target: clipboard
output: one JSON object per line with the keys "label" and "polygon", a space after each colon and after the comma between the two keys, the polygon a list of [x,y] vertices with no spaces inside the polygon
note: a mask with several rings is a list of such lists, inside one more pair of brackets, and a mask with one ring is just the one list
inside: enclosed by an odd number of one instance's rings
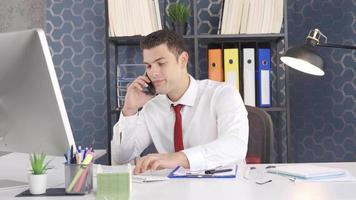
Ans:
{"label": "clipboard", "polygon": [[231,169],[231,171],[220,173],[211,174],[207,174],[206,175],[205,170],[200,171],[192,172],[189,170],[182,168],[184,167],[179,166],[177,167],[169,173],[168,178],[236,178],[236,175],[238,166],[236,165],[232,166],[231,166],[219,168],[220,169]]}

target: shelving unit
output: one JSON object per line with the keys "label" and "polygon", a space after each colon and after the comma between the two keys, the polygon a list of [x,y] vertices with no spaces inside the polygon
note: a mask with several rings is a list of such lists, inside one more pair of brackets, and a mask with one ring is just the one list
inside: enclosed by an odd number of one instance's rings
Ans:
{"label": "shelving unit", "polygon": [[[189,41],[190,57],[190,61],[188,65],[188,69],[193,68],[192,75],[197,79],[203,79],[207,78],[207,45],[209,42],[218,43],[240,43],[238,44],[251,42],[260,43],[269,43],[271,47],[272,77],[273,92],[272,103],[273,107],[263,109],[271,114],[274,123],[275,131],[275,136],[279,141],[274,143],[277,158],[271,158],[278,162],[287,162],[288,155],[282,155],[283,152],[287,152],[289,144],[288,137],[290,131],[289,124],[289,106],[288,89],[287,85],[288,81],[288,75],[287,70],[278,59],[287,47],[287,17],[286,0],[284,0],[284,24],[282,29],[282,33],[276,34],[243,34],[221,35],[208,32],[206,33],[198,33],[198,25],[203,22],[198,20],[198,13],[199,9],[197,4],[198,0],[193,0],[191,3],[193,14],[193,19],[190,23],[190,34],[183,36],[186,41]],[[116,94],[116,87],[113,83],[112,78],[116,81],[116,67],[118,64],[118,46],[138,46],[141,36],[123,37],[109,37],[107,32],[106,46],[107,72],[106,71],[107,83],[108,137],[108,148],[110,151],[110,140],[112,137],[112,127],[118,117],[119,110],[117,105],[117,101],[113,104],[112,94]],[[112,49],[109,45],[113,45],[114,53],[114,65],[112,65],[111,56]],[[106,28],[108,27],[107,4],[106,0]],[[164,0],[164,6],[169,5],[168,0]],[[164,20],[162,25],[167,24]],[[165,15],[161,18],[165,20]],[[108,150],[109,156],[110,160],[110,153]],[[116,100],[116,95],[114,95]]]}

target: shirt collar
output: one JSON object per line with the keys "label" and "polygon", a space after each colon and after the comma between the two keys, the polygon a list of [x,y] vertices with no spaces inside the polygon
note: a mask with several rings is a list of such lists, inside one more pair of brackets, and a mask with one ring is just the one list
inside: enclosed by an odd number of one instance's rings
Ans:
{"label": "shirt collar", "polygon": [[192,106],[194,105],[198,90],[197,83],[197,81],[190,75],[189,74],[190,79],[189,86],[188,88],[183,95],[178,101],[174,102],[172,102],[166,95],[167,102],[168,100],[169,105],[173,104],[174,105],[181,104],[187,106]]}

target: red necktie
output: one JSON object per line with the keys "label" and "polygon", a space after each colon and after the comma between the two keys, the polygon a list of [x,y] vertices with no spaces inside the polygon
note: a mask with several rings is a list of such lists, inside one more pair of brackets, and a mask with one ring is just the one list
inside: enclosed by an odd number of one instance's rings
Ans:
{"label": "red necktie", "polygon": [[180,151],[184,149],[183,143],[182,128],[182,121],[181,114],[180,112],[183,105],[179,104],[175,106],[173,106],[175,113],[175,118],[174,133],[174,142],[175,152],[176,152]]}

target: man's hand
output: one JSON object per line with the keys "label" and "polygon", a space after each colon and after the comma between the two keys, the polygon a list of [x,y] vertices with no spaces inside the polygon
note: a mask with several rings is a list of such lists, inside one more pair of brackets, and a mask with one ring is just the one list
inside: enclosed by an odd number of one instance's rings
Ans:
{"label": "man's hand", "polygon": [[186,156],[183,152],[174,152],[176,153],[156,154],[149,154],[143,157],[138,159],[136,162],[136,166],[134,170],[134,174],[136,175],[144,172],[148,170],[153,170],[169,168],[174,168],[177,166],[181,166],[185,168],[189,168],[189,162]]}
{"label": "man's hand", "polygon": [[138,112],[138,109],[142,107],[145,103],[154,97],[146,94],[143,91],[143,87],[147,87],[147,83],[151,82],[148,77],[144,76],[139,76],[131,83],[127,89],[127,92],[125,98],[125,102],[122,113],[123,111],[124,116],[129,116],[134,114]]}

